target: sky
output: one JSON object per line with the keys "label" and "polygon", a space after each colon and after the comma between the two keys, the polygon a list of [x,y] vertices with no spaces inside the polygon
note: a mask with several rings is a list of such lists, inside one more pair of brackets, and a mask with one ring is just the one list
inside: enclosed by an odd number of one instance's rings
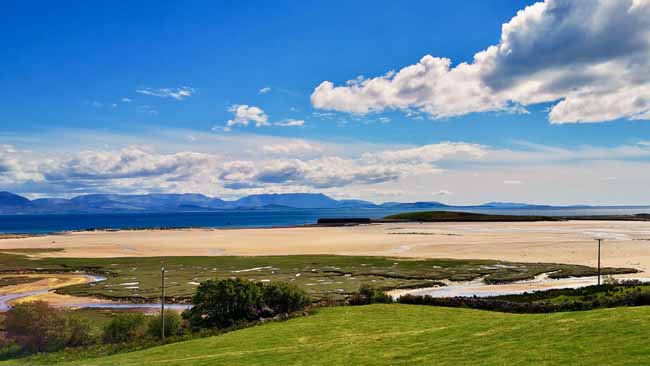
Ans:
{"label": "sky", "polygon": [[230,199],[258,193],[321,192],[336,198],[355,198],[373,201],[439,201],[456,204],[508,201],[548,204],[650,204],[650,0],[450,1],[296,1],[88,2],[10,1],[3,2],[0,48],[0,189],[31,197],[68,197],[89,193],[198,193]]}

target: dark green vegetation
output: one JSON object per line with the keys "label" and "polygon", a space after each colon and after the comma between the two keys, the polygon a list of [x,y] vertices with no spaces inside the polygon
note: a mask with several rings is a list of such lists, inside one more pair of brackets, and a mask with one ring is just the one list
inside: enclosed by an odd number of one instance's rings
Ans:
{"label": "dark green vegetation", "polygon": [[[160,286],[160,268],[163,261],[167,272],[167,300],[171,302],[189,302],[194,294],[199,283],[208,279],[237,277],[258,282],[287,282],[306,290],[309,295],[316,300],[330,299],[341,300],[356,292],[363,282],[385,290],[399,288],[414,288],[441,285],[440,280],[469,280],[481,278],[490,283],[508,282],[532,278],[543,273],[553,272],[550,277],[586,276],[595,275],[597,271],[593,267],[559,264],[531,263],[517,263],[489,260],[474,260],[420,259],[352,256],[316,255],[250,257],[177,257],[159,258],[155,257],[125,258],[50,258],[35,260],[20,255],[0,253],[0,268],[5,272],[67,272],[78,271],[103,275],[109,278],[103,282],[71,286],[56,291],[60,293],[82,296],[93,296],[139,302],[149,302],[158,300]],[[633,273],[635,269],[615,268],[605,268],[604,274]]]}
{"label": "dark green vegetation", "polygon": [[264,284],[241,279],[206,280],[200,284],[192,300],[194,306],[183,313],[183,317],[189,320],[190,325],[195,328],[226,328],[243,323],[290,313],[303,309],[312,303],[306,292],[292,285],[284,283],[274,283]]}
{"label": "dark green vegetation", "polygon": [[[41,352],[71,352],[83,354],[102,354],[106,355],[126,350],[140,349],[156,345],[161,333],[161,317],[157,314],[146,315],[135,310],[85,309],[69,310],[53,307],[42,301],[18,303],[8,311],[0,314],[0,360],[22,357]],[[167,338],[181,335],[181,319],[178,313],[171,311],[165,311],[165,326]]]}
{"label": "dark green vegetation", "polygon": [[650,214],[620,215],[594,215],[572,216],[551,216],[529,215],[504,215],[449,211],[421,211],[404,213],[388,216],[378,221],[400,221],[423,222],[523,222],[546,221],[586,220],[602,220],[625,221],[646,221],[650,220]]}
{"label": "dark green vegetation", "polygon": [[[142,341],[161,340],[163,323],[160,313],[156,313],[148,315],[138,312],[133,311],[131,312],[124,312],[114,313],[110,320],[107,321],[102,328],[102,342],[105,344],[116,344],[123,343],[142,344]],[[165,334],[167,338],[178,336],[183,332],[181,325],[181,316],[175,311],[167,309],[164,313],[164,322]]]}
{"label": "dark green vegetation", "polygon": [[[161,339],[163,326],[164,324],[164,333],[167,338],[177,336],[181,334],[183,330],[181,327],[181,317],[176,311],[170,310],[165,310],[163,318],[159,315],[151,317],[148,321],[147,326],[147,333],[149,337],[156,339]],[[164,316],[164,322],[162,321]]]}
{"label": "dark green vegetation", "polygon": [[538,221],[562,221],[563,218],[545,216],[511,215],[502,215],[484,214],[464,212],[442,211],[423,211],[419,212],[414,212],[404,213],[388,216],[384,219],[389,220],[398,220],[422,222],[515,222]]}
{"label": "dark green vegetation", "polygon": [[635,281],[623,281],[619,283],[615,281],[603,285],[586,287],[575,289],[555,289],[519,295],[508,295],[489,298],[494,300],[522,304],[531,304],[541,309],[546,309],[545,312],[554,311],[565,311],[586,310],[624,306],[639,306],[650,305],[650,284],[646,284]]}
{"label": "dark green vegetation", "polygon": [[[161,323],[159,313],[143,314],[137,310],[93,309],[64,310],[47,306],[42,303],[26,303],[8,312],[0,313],[0,360],[39,359],[38,364],[51,364],[61,360],[84,359],[149,348],[159,345]],[[220,334],[220,331],[196,333],[184,333],[179,314],[173,311],[165,311],[165,328],[168,341],[186,340],[209,335]],[[39,350],[48,351],[35,356],[34,352]],[[5,319],[10,317],[9,333]],[[20,361],[9,361],[10,365]],[[39,345],[37,349],[32,346]]]}
{"label": "dark green vegetation", "polygon": [[145,329],[146,319],[144,313],[127,313],[118,315],[109,321],[104,327],[102,339],[104,343],[123,343],[133,341],[144,336],[145,334]]}
{"label": "dark green vegetation", "polygon": [[[96,336],[93,332],[93,328],[88,320],[49,306],[46,302],[39,301],[16,304],[4,317],[3,326],[7,340],[0,348],[18,351],[37,352],[49,352],[59,350],[66,347],[78,347],[93,343]],[[13,344],[18,345],[19,349],[11,348]]]}
{"label": "dark green vegetation", "polygon": [[349,305],[366,305],[380,303],[393,303],[393,298],[389,295],[383,291],[378,288],[371,286],[367,284],[362,284],[358,292],[351,297],[349,301]]}
{"label": "dark green vegetation", "polygon": [[[393,304],[320,309],[315,315],[245,329],[214,337],[200,339],[100,358],[80,358],[74,354],[67,355],[77,365],[109,365],[134,366],[162,364],[172,366],[232,365],[405,365],[547,365],[646,365],[650,359],[647,331],[650,327],[650,307],[622,308],[570,313],[538,314],[510,314],[464,309],[457,309]],[[26,364],[52,364],[55,360],[48,355],[6,363],[11,365]]]}
{"label": "dark green vegetation", "polygon": [[[0,360],[16,358],[42,353],[53,353],[50,358],[66,357],[64,353],[107,355],[155,346],[162,341],[177,341],[245,328],[265,321],[289,319],[313,303],[303,290],[285,283],[262,283],[239,279],[206,280],[199,287],[193,299],[194,306],[183,313],[183,321],[177,312],[168,310],[162,313],[148,315],[138,312],[115,312],[110,319],[104,320],[99,333],[97,326],[93,326],[89,317],[49,306],[46,302],[38,301],[17,304],[4,314],[0,326]],[[165,332],[164,340],[162,333],[163,328]],[[86,315],[93,314],[87,310]]]}
{"label": "dark green vegetation", "polygon": [[580,289],[549,290],[548,295],[544,292],[529,294],[492,297],[469,297],[437,298],[427,295],[421,296],[405,295],[399,298],[398,302],[405,304],[468,308],[515,313],[546,313],[566,311],[576,311],[625,306],[643,306],[650,305],[650,286],[646,285],[640,286],[592,286]]}

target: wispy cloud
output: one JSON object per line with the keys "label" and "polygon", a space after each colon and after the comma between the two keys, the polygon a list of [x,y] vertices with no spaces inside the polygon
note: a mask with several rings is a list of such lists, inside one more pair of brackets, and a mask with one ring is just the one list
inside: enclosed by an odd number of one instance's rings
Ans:
{"label": "wispy cloud", "polygon": [[305,121],[304,120],[294,119],[287,119],[282,121],[276,122],[274,124],[275,126],[286,127],[301,127],[305,125]]}
{"label": "wispy cloud", "polygon": [[140,94],[164,98],[172,98],[176,100],[183,100],[190,97],[195,94],[195,89],[190,87],[184,86],[177,88],[160,88],[156,89],[152,88],[145,88],[137,89],[136,92]]}
{"label": "wispy cloud", "polygon": [[309,142],[302,140],[294,140],[296,141],[291,141],[280,144],[269,144],[262,146],[261,150],[266,154],[277,155],[301,155],[315,153],[320,153],[324,150],[319,146]]}
{"label": "wispy cloud", "polygon": [[158,111],[151,106],[149,105],[141,105],[137,107],[137,111],[141,113],[146,114],[152,116],[158,115]]}
{"label": "wispy cloud", "polygon": [[262,88],[257,92],[260,94],[266,94],[272,91],[272,88],[267,86],[268,87],[264,87]]}

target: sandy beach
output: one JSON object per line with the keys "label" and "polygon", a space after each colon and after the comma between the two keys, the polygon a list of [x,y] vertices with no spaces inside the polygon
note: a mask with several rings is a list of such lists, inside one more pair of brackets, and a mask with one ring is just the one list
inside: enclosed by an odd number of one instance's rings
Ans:
{"label": "sandy beach", "polygon": [[528,262],[550,262],[596,265],[596,249],[595,238],[603,238],[603,265],[635,268],[650,273],[650,222],[598,221],[569,221],[562,222],[498,223],[431,223],[377,224],[346,227],[308,227],[257,229],[200,229],[78,232],[32,237],[0,240],[0,249],[40,249],[62,248],[63,251],[39,253],[35,256],[66,257],[114,257],[163,256],[276,255],[309,254],[370,255],[410,257],[473,259],[495,259]]}
{"label": "sandy beach", "polygon": [[[103,301],[99,299],[88,297],[80,297],[58,294],[52,291],[63,287],[91,282],[90,277],[79,274],[11,274],[9,275],[0,275],[0,278],[5,277],[16,277],[33,278],[33,281],[21,284],[5,286],[0,286],[0,310],[6,309],[7,305],[38,300],[46,301],[52,305],[74,307],[77,303],[79,305]],[[28,296],[22,296],[16,299],[12,297],[17,294],[31,294]]]}

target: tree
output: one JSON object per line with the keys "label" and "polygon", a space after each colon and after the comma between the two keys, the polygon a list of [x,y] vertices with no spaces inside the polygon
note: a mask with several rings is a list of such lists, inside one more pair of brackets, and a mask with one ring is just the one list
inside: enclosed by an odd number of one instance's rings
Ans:
{"label": "tree", "polygon": [[123,343],[132,341],[143,336],[145,331],[144,327],[145,323],[145,316],[140,313],[125,313],[115,316],[105,327],[103,333],[103,340],[107,343]]}
{"label": "tree", "polygon": [[68,321],[67,326],[69,337],[66,345],[70,347],[87,346],[96,343],[98,339],[98,334],[94,332],[91,323],[88,319],[81,318],[77,316],[68,316]]}
{"label": "tree", "polygon": [[[180,334],[180,329],[181,319],[180,315],[176,312],[172,310],[165,310],[164,315],[165,336],[174,336]],[[150,318],[147,325],[147,333],[152,337],[157,339],[161,337],[162,319],[159,314]]]}
{"label": "tree", "polygon": [[300,310],[311,304],[311,300],[305,291],[294,285],[282,282],[275,282],[267,285],[263,286],[263,298],[264,302],[275,314],[282,313],[288,313]]}
{"label": "tree", "polygon": [[259,318],[259,313],[262,307],[262,289],[260,285],[246,280],[238,279],[216,279],[202,282],[198,287],[193,299],[194,306],[184,313],[184,317],[189,320],[190,324],[195,327],[212,328],[216,327],[221,328],[228,327],[243,321],[247,321]]}
{"label": "tree", "polygon": [[358,293],[354,294],[350,300],[350,305],[365,305],[375,303],[389,303],[393,302],[393,298],[380,289],[367,284],[362,284],[359,289]]}
{"label": "tree", "polygon": [[25,349],[32,352],[46,352],[58,350],[67,346],[70,338],[70,331],[67,326],[67,321],[66,317],[61,310],[52,307],[43,301],[35,301],[16,304],[6,313],[5,326],[7,337],[15,342]]}

